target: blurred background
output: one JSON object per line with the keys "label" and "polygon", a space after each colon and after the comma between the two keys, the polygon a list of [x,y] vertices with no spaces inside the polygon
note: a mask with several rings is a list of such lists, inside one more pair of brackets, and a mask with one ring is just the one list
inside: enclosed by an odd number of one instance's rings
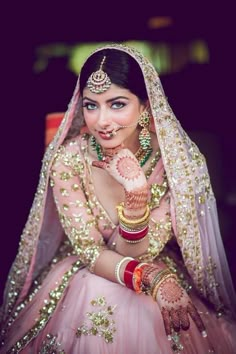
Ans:
{"label": "blurred background", "polygon": [[234,83],[235,63],[233,57],[233,50],[235,45],[233,12],[227,2],[216,5],[178,1],[178,5],[165,2],[165,9],[162,2],[156,1],[152,6],[147,0],[143,3],[118,1],[106,3],[102,2],[69,2],[57,3],[40,1],[36,3],[12,2],[4,6],[1,12],[1,117],[1,177],[2,215],[3,225],[0,252],[0,277],[1,295],[9,269],[17,251],[19,239],[29,212],[37,185],[43,154],[51,132],[49,128],[56,124],[54,113],[60,113],[65,111],[72,95],[79,71],[83,61],[94,48],[105,43],[118,42],[130,44],[137,47],[153,62],[159,73],[166,95],[173,110],[182,125],[206,156],[214,190],[217,200],[222,235],[232,274],[235,281],[236,212],[236,175],[235,160],[236,144],[234,122]]}

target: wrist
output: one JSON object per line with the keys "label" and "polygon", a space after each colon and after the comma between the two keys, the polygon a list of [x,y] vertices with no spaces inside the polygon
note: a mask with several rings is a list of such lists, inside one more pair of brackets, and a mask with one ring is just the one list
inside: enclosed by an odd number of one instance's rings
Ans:
{"label": "wrist", "polygon": [[125,189],[125,202],[124,204],[126,209],[138,209],[141,207],[146,205],[148,200],[148,186],[146,182],[143,186],[134,189],[129,191]]}

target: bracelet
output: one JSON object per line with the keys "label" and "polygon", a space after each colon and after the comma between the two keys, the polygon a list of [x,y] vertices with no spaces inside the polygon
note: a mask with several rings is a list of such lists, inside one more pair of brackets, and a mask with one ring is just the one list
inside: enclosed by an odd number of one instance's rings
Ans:
{"label": "bracelet", "polygon": [[115,276],[119,284],[123,285],[124,287],[125,285],[125,283],[121,281],[123,280],[120,279],[120,270],[121,266],[125,261],[129,260],[133,260],[133,258],[129,257],[125,257],[123,258],[116,264],[115,271]]}
{"label": "bracelet", "polygon": [[152,291],[151,294],[154,300],[156,301],[156,297],[158,290],[163,282],[169,278],[173,278],[177,279],[176,275],[172,273],[171,273],[169,274],[168,274],[164,276],[163,277],[157,284]]}
{"label": "bracelet", "polygon": [[139,263],[135,268],[133,274],[133,287],[135,292],[138,293],[145,292],[146,294],[146,288],[142,282],[142,276],[144,268],[149,265],[146,263]]}
{"label": "bracelet", "polygon": [[127,264],[124,273],[124,282],[126,286],[127,287],[133,290],[134,290],[133,283],[133,274],[135,269],[139,263],[139,261],[133,259]]}
{"label": "bracelet", "polygon": [[162,270],[157,273],[152,280],[150,284],[150,285],[151,293],[152,291],[156,285],[157,284],[160,282],[165,275],[171,274],[170,270],[167,268],[166,268]]}
{"label": "bracelet", "polygon": [[118,214],[119,221],[120,220],[126,225],[135,225],[140,224],[147,221],[149,219],[150,215],[150,209],[148,205],[147,205],[145,214],[144,215],[144,216],[138,219],[128,219],[124,216],[123,212],[124,208],[123,203],[122,203],[117,206]]}
{"label": "bracelet", "polygon": [[154,278],[164,270],[168,269],[167,268],[163,268],[163,266],[160,267],[160,266],[153,264],[149,264],[146,268],[143,274],[143,282],[146,286],[150,287],[151,283],[152,285],[153,283]]}
{"label": "bracelet", "polygon": [[142,266],[141,268],[139,264],[138,266],[136,266],[134,270],[132,279],[133,287],[134,291],[137,293],[141,293],[142,291],[142,275],[143,271]]}
{"label": "bracelet", "polygon": [[121,220],[119,220],[119,223],[122,228],[128,231],[139,231],[146,227],[148,225],[149,221],[148,218],[146,221],[138,224],[129,224],[125,223]]}
{"label": "bracelet", "polygon": [[119,235],[122,240],[124,240],[126,243],[131,244],[136,244],[141,242],[147,238],[147,236],[142,237],[141,239],[135,240],[128,240],[124,238],[120,235]]}
{"label": "bracelet", "polygon": [[141,239],[145,237],[147,235],[149,227],[148,228],[148,224],[144,229],[137,231],[130,232],[123,229],[122,226],[119,226],[119,232],[120,236],[126,240],[132,240],[136,241]]}

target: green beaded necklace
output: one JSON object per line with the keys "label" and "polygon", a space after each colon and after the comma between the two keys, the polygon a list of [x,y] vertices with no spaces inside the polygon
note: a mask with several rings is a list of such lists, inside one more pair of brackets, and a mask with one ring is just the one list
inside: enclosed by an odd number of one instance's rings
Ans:
{"label": "green beaded necklace", "polygon": [[[152,147],[147,148],[149,149],[144,150],[141,146],[135,154],[135,158],[136,157],[141,167],[143,167],[151,155],[153,150]],[[101,145],[97,143],[95,138],[93,135],[91,138],[91,146],[94,151],[96,151],[97,155],[99,161],[102,161],[104,156],[103,155]]]}

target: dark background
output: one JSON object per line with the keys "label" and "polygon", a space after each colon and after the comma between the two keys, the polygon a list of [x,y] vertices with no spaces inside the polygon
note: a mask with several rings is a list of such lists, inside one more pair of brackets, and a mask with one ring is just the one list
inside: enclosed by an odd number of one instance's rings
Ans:
{"label": "dark background", "polygon": [[[35,58],[36,47],[49,43],[62,42],[70,44],[89,42],[136,40],[165,41],[172,43],[201,38],[208,43],[210,54],[210,62],[201,66],[189,65],[180,72],[162,77],[162,82],[172,108],[184,127],[198,144],[207,158],[213,185],[217,198],[221,229],[231,270],[235,270],[234,250],[236,245],[235,236],[236,215],[235,154],[236,149],[234,119],[235,85],[234,81],[235,63],[233,56],[235,41],[233,12],[228,2],[212,5],[199,2],[185,3],[178,0],[178,6],[169,3],[169,7],[163,8],[162,2],[157,1],[151,6],[147,1],[143,4],[136,2],[90,2],[86,4],[66,2],[62,5],[51,1],[46,4],[40,1],[33,4],[10,2],[1,9],[0,19],[1,31],[1,73],[0,77],[1,93],[1,203],[2,222],[0,254],[0,286],[2,291],[8,271],[17,251],[19,239],[32,203],[38,180],[39,173],[44,150],[45,116],[48,112],[65,111],[76,82],[76,77],[68,72],[60,63],[41,75],[35,75],[32,69]],[[173,16],[173,25],[170,29],[151,30],[147,28],[147,22],[150,17],[161,15]]]}

